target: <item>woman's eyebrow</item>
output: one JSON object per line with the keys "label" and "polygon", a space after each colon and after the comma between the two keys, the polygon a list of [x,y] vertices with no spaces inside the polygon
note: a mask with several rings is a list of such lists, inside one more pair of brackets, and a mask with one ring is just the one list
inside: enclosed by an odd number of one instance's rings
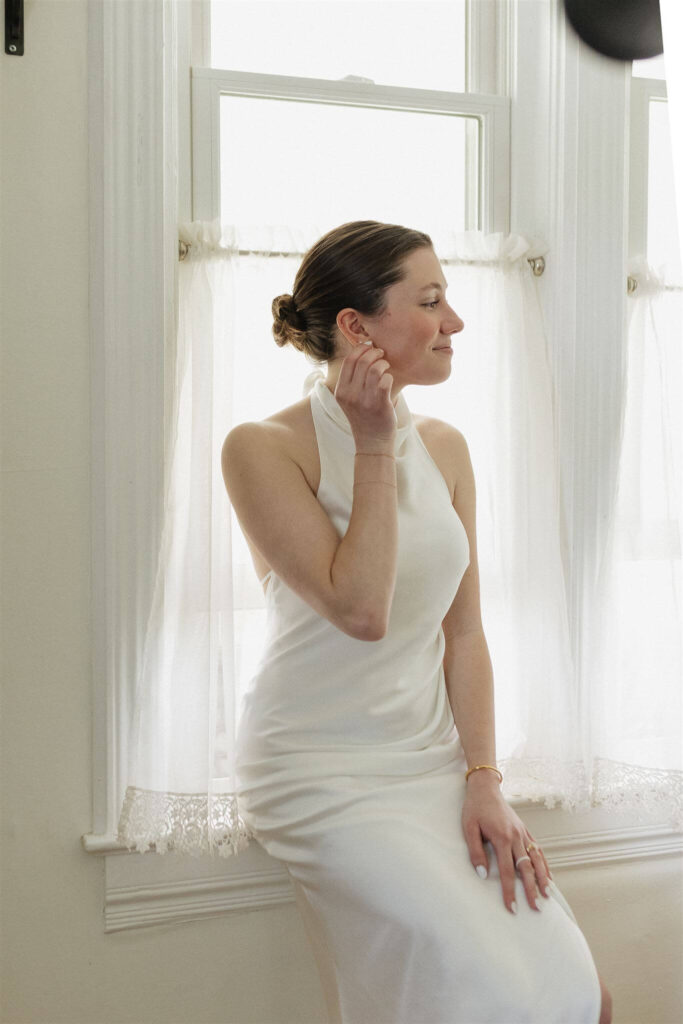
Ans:
{"label": "woman's eyebrow", "polygon": [[[434,282],[429,284],[422,287],[420,291],[428,290],[434,288],[438,290],[445,290],[441,284]],[[446,285],[447,290],[448,285]]]}

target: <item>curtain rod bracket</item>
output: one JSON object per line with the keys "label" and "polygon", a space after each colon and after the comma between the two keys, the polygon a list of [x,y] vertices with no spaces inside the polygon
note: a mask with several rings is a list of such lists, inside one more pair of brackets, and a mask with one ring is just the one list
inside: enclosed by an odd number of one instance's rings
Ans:
{"label": "curtain rod bracket", "polygon": [[538,277],[542,275],[545,269],[545,261],[543,257],[536,258],[528,258],[528,261],[532,269],[534,276]]}

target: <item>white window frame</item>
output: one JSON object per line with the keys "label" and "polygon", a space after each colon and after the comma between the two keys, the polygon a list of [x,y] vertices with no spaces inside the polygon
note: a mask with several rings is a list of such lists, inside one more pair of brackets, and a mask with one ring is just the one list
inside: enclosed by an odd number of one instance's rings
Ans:
{"label": "white window frame", "polygon": [[629,217],[629,257],[647,253],[648,223],[649,136],[650,120],[650,100],[667,101],[667,87],[664,81],[635,76],[631,83]]}
{"label": "white window frame", "polygon": [[509,101],[508,97],[418,89],[363,83],[192,67],[193,220],[212,220],[220,216],[220,99],[222,95],[273,99],[386,110],[407,111],[465,117],[478,122],[478,177],[476,190],[471,176],[466,176],[466,228],[505,232],[509,230]]}
{"label": "white window frame", "polygon": [[[153,582],[161,519],[163,447],[171,403],[159,382],[173,379],[168,370],[177,324],[178,221],[217,216],[217,210],[192,209],[191,85],[218,93],[224,72],[200,72],[210,64],[208,0],[151,0],[144,4],[122,4],[115,0],[90,0],[88,36],[90,183],[91,434],[92,438],[93,818],[91,832],[81,838],[86,851],[106,855],[105,931],[189,919],[295,900],[286,871],[254,843],[236,858],[218,859],[128,853],[116,843],[116,825],[125,778],[126,729],[134,681],[119,638],[136,572]],[[497,112],[510,104],[509,224],[496,225],[503,201],[494,185],[490,206],[496,216],[482,228],[525,233],[546,240],[551,256],[539,286],[548,324],[554,372],[572,378],[576,366],[590,359],[607,358],[618,376],[625,296],[626,214],[614,196],[624,194],[628,172],[624,135],[630,94],[627,79],[609,62],[598,63],[568,28],[560,0],[489,0],[468,4],[467,88],[488,98],[477,114],[492,126],[487,136],[504,152]],[[643,827],[598,809],[578,817],[530,803],[515,803],[555,868],[680,851],[682,837],[657,821]],[[577,459],[590,464],[590,423],[582,433],[574,421],[574,409],[560,402],[561,456],[569,486]],[[583,551],[583,559],[567,559],[571,606],[594,556],[580,520],[567,522],[567,551]],[[590,144],[608,137],[610,159],[599,182],[591,181]],[[117,491],[111,466],[125,456],[130,488]],[[598,301],[606,313],[599,325],[590,316]],[[204,161],[213,177],[213,204],[217,195],[214,163]]]}

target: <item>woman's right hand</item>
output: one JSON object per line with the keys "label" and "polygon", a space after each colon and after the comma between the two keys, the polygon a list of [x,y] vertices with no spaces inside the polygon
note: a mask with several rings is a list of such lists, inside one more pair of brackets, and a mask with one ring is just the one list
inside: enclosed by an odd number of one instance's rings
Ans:
{"label": "woman's right hand", "polygon": [[394,377],[386,371],[390,368],[389,362],[383,358],[383,350],[370,345],[359,344],[343,359],[334,395],[349,421],[358,449],[363,451],[393,449],[397,425],[396,413],[390,396]]}

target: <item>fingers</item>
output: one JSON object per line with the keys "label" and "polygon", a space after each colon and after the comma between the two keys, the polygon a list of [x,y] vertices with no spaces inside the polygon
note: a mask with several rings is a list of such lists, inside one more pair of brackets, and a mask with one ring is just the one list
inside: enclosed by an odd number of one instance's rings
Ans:
{"label": "fingers", "polygon": [[503,900],[506,907],[511,913],[517,913],[517,905],[515,899],[515,890],[516,874],[510,841],[500,841],[496,842],[492,840],[495,848],[503,894]]}
{"label": "fingers", "polygon": [[552,877],[544,854],[542,850],[530,836],[526,845],[525,854],[530,857],[530,861],[524,861],[519,867],[520,869],[526,865],[531,865],[540,890],[545,898],[549,898],[550,892],[548,885],[548,881]]}
{"label": "fingers", "polygon": [[389,362],[381,357],[372,362],[368,362],[364,383],[366,387],[372,384],[379,386],[384,386],[384,380],[385,372],[390,366]]}
{"label": "fingers", "polygon": [[472,825],[468,825],[464,830],[466,840],[470,855],[471,862],[477,872],[482,878],[486,878],[488,874],[488,858],[483,844],[480,829],[473,821]]}
{"label": "fingers", "polygon": [[529,836],[526,847],[520,847],[517,840],[502,838],[497,841],[491,840],[494,844],[505,906],[512,913],[517,913],[516,894],[516,880],[519,876],[528,903],[531,909],[539,912],[542,908],[541,894],[546,898],[550,898],[550,890],[548,886],[550,875],[545,855]]}
{"label": "fingers", "polygon": [[383,358],[384,353],[382,349],[360,344],[345,359],[340,372],[339,384],[343,394],[346,390],[349,394],[353,391],[362,393],[365,389],[386,391],[389,395],[394,378],[385,373],[390,367],[389,362]]}
{"label": "fingers", "polygon": [[[515,858],[518,862],[517,871],[521,879],[529,905],[533,910],[541,910],[540,897],[536,884],[536,874],[534,868],[530,859],[519,860],[519,858]],[[520,857],[527,857],[530,855],[521,854]]]}
{"label": "fingers", "polygon": [[[391,390],[393,383],[393,376],[388,373],[384,373],[378,385],[378,390],[383,390],[387,393],[387,397],[390,401]],[[394,411],[394,417],[395,415],[395,409]]]}
{"label": "fingers", "polygon": [[383,350],[375,347],[371,344],[360,343],[347,355],[343,361],[340,373],[340,380],[345,376],[347,384],[358,384],[362,387],[365,382],[368,367],[384,355]]}

